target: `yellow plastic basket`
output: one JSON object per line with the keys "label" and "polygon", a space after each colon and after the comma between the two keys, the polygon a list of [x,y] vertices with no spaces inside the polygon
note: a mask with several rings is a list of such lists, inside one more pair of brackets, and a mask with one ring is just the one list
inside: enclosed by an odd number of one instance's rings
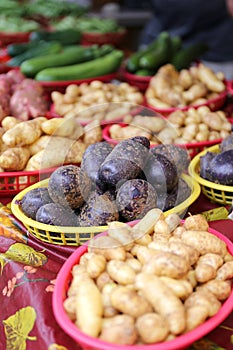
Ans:
{"label": "yellow plastic basket", "polygon": [[[78,246],[83,244],[92,238],[99,233],[106,231],[109,227],[107,226],[75,227],[55,226],[41,223],[34,220],[26,216],[21,209],[20,205],[21,199],[25,196],[27,192],[35,188],[43,187],[47,187],[49,179],[45,179],[23,190],[14,197],[11,204],[11,208],[12,212],[16,218],[22,222],[27,229],[30,234],[35,237],[41,241],[52,244],[59,245]],[[177,213],[178,215],[182,215],[187,209],[198,197],[200,193],[200,188],[199,184],[195,181],[188,175],[185,174],[181,176],[191,189],[191,195],[184,201],[178,205],[171,209],[165,212],[166,215],[173,212]]]}
{"label": "yellow plastic basket", "polygon": [[219,153],[219,145],[214,145],[214,146],[207,148],[194,157],[191,161],[189,165],[188,171],[190,175],[194,180],[200,184],[202,193],[212,201],[221,204],[226,205],[230,205],[232,204],[233,196],[233,186],[229,186],[217,184],[200,177],[200,157],[205,155],[208,152],[212,152]]}

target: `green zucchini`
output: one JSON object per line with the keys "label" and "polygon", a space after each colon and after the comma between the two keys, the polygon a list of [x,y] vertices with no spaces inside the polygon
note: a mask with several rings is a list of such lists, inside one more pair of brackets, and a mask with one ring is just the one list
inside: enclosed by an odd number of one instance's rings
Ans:
{"label": "green zucchini", "polygon": [[183,68],[188,68],[192,62],[193,62],[197,59],[204,53],[208,50],[208,46],[205,44],[200,43],[196,43],[194,44],[193,44],[183,48],[176,53],[172,59],[171,62],[175,67],[178,70],[185,69]]}
{"label": "green zucchini", "polygon": [[171,54],[171,38],[168,32],[162,32],[158,39],[157,44],[154,50],[150,51],[141,57],[139,62],[140,68],[146,69],[150,69],[155,70],[161,66],[169,61]]}
{"label": "green zucchini", "polygon": [[20,69],[23,74],[28,77],[33,77],[40,71],[46,68],[64,66],[70,65],[83,62],[88,61],[93,59],[104,55],[108,53],[114,48],[109,45],[106,45],[102,47],[98,47],[97,45],[94,45],[87,47],[76,45],[66,46],[59,54],[53,53],[41,56],[40,55],[36,57],[26,60],[21,64]]}
{"label": "green zucchini", "polygon": [[140,65],[140,59],[144,56],[151,52],[154,52],[157,48],[160,42],[161,38],[164,38],[162,37],[167,36],[167,32],[163,32],[159,34],[157,38],[148,45],[145,48],[138,51],[133,54],[127,59],[126,66],[127,71],[134,73],[138,70],[142,68]]}
{"label": "green zucchini", "polygon": [[85,79],[104,75],[112,73],[117,71],[121,64],[124,57],[123,51],[115,49],[113,51],[101,57],[86,62],[73,65],[66,66],[64,67],[48,68],[41,70],[37,75],[36,73],[35,79],[39,81],[59,81],[74,80]]}
{"label": "green zucchini", "polygon": [[181,50],[182,46],[182,41],[181,37],[177,35],[178,36],[172,36],[171,39],[171,59],[173,58],[176,53],[180,50]]}
{"label": "green zucchini", "polygon": [[51,31],[42,30],[40,31],[35,31],[30,34],[30,40],[33,41],[43,40],[48,41],[58,41],[64,45],[70,45],[79,43],[81,39],[81,31],[75,28],[71,28],[67,29]]}
{"label": "green zucchini", "polygon": [[44,55],[53,53],[57,53],[61,52],[62,48],[62,45],[58,42],[38,42],[38,43],[37,47],[29,49],[21,54],[14,57],[10,60],[7,63],[8,66],[15,67],[19,66],[26,60],[35,57],[39,55]]}
{"label": "green zucchini", "polygon": [[35,41],[28,41],[30,42],[20,43],[13,43],[8,45],[7,48],[7,54],[12,57],[14,57],[21,54],[27,50],[30,49],[37,47],[39,43]]}

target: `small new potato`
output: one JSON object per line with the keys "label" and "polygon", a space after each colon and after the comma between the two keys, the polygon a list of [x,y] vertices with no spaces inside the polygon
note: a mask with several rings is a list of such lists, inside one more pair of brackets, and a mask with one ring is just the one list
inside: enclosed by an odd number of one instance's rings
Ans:
{"label": "small new potato", "polygon": [[168,324],[165,318],[160,315],[156,313],[145,313],[145,314],[137,318],[136,323],[136,327],[139,334],[143,342],[147,344],[150,344],[163,341],[165,340],[169,332],[169,329]]}

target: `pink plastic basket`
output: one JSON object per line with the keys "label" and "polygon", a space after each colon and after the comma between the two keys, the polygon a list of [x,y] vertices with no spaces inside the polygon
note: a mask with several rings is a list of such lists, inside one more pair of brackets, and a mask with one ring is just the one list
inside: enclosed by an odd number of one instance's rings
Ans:
{"label": "pink plastic basket", "polygon": [[[82,347],[83,350],[117,350],[121,349],[128,350],[179,350],[184,349],[210,332],[223,322],[232,311],[233,307],[233,289],[227,300],[223,303],[221,308],[218,313],[196,328],[191,331],[172,340],[166,342],[148,345],[138,345],[132,346],[112,344],[89,336],[80,331],[76,325],[68,318],[63,306],[72,277],[71,271],[73,266],[78,263],[80,258],[87,250],[87,245],[83,245],[76,250],[66,261],[63,265],[57,276],[52,302],[53,304],[53,312],[56,319],[61,328]],[[233,255],[233,243],[224,235],[213,229],[209,229],[210,232],[226,243],[229,252]],[[104,232],[99,235],[105,235],[108,233]],[[130,224],[132,225],[136,222]]]}

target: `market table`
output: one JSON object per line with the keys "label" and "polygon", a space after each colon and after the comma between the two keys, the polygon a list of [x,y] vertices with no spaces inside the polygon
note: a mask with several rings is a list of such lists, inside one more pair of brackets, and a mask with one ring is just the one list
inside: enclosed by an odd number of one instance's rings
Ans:
{"label": "market table", "polygon": [[[34,350],[80,350],[81,348],[68,336],[64,333],[55,320],[52,309],[52,295],[57,273],[68,257],[75,249],[74,247],[54,246],[41,242],[32,236],[28,236],[26,231],[20,231],[16,240],[11,236],[7,237],[10,215],[0,215],[0,261],[1,265],[0,294],[1,309],[0,332],[0,350],[17,350],[21,349]],[[203,350],[208,349],[228,350],[233,349],[233,313],[231,313],[225,321],[213,331],[200,340],[194,343],[189,349]],[[218,207],[201,194],[197,200],[189,208],[187,213],[194,214],[213,209]],[[224,234],[233,241],[233,222],[227,219],[209,222],[211,227]],[[0,200],[4,205],[8,203],[11,197],[5,197]]]}

